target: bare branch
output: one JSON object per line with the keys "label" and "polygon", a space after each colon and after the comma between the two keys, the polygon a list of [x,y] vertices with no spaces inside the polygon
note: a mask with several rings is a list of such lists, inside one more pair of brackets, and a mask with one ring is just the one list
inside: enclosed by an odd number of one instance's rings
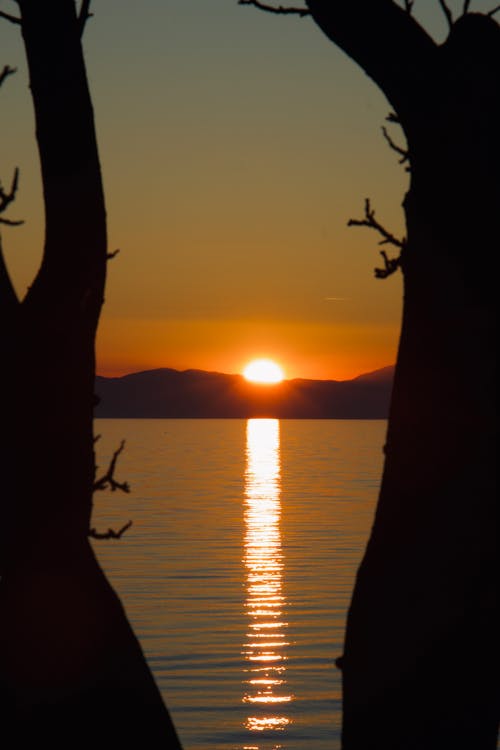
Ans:
{"label": "bare branch", "polygon": [[108,528],[107,532],[97,532],[95,528],[91,528],[88,533],[88,536],[95,539],[105,540],[112,539],[120,539],[125,532],[133,525],[131,520],[120,529],[117,532],[110,528]]}
{"label": "bare branch", "polygon": [[100,478],[95,480],[93,486],[93,491],[103,490],[108,488],[112,491],[120,490],[126,493],[130,493],[130,485],[126,482],[120,483],[114,478],[114,474],[118,457],[124,449],[125,441],[123,440],[118,449],[114,452],[107,470]]}
{"label": "bare branch", "polygon": [[[391,233],[382,226],[375,218],[375,211],[371,209],[370,200],[366,198],[365,203],[365,218],[361,220],[350,219],[347,226],[365,226],[378,232],[383,237],[378,245],[390,244],[399,248],[402,253],[406,245],[406,239],[399,240]],[[381,254],[384,260],[384,268],[375,268],[375,274],[376,278],[385,278],[395,272],[401,264],[401,254],[396,258],[389,258],[385,252],[381,250]]]}
{"label": "bare branch", "polygon": [[386,278],[392,274],[400,267],[401,263],[401,256],[394,258],[389,258],[385,252],[386,251],[379,251],[384,260],[384,268],[374,268],[375,278]]}
{"label": "bare branch", "polygon": [[16,72],[16,69],[11,67],[7,65],[5,65],[3,69],[0,73],[0,86],[1,86],[6,78]]}
{"label": "bare branch", "polygon": [[[386,128],[382,126],[381,130],[385,139],[392,150],[393,150],[401,156],[398,163],[403,164],[409,161],[409,151],[400,147],[393,141],[388,132]],[[410,166],[406,166],[406,171],[410,171]]]}
{"label": "bare branch", "polygon": [[470,5],[471,0],[464,0],[464,2],[462,14],[465,15],[468,13]]}
{"label": "bare branch", "polygon": [[107,253],[106,257],[108,260],[112,259],[117,256],[120,251],[120,249],[117,249],[113,251],[108,253]]}
{"label": "bare branch", "polygon": [[93,14],[89,12],[90,5],[92,0],[82,0],[80,11],[78,17],[78,22],[80,30],[80,36],[83,35],[86,23],[89,18],[93,17]]}
{"label": "bare branch", "polygon": [[[126,482],[118,482],[114,477],[115,470],[118,457],[124,449],[125,443],[123,439],[118,449],[114,452],[107,470],[105,474],[93,482],[93,492],[109,488],[111,491],[120,490],[126,493],[130,493],[130,485]],[[98,532],[95,528],[91,528],[88,533],[89,537],[102,540],[111,539],[120,539],[125,532],[131,527],[132,521],[130,520],[122,527],[117,531],[110,528],[105,532]],[[100,435],[96,435],[93,439],[94,444],[100,439]]]}
{"label": "bare branch", "polygon": [[405,9],[408,14],[411,15],[414,3],[414,0],[405,0]]}
{"label": "bare branch", "polygon": [[491,17],[495,14],[500,11],[500,4],[493,9],[487,13],[488,18],[489,17]]}
{"label": "bare branch", "polygon": [[439,4],[445,15],[450,29],[452,28],[453,24],[453,17],[451,12],[445,1],[446,0],[438,0]]}
{"label": "bare branch", "polygon": [[365,203],[365,218],[361,220],[351,219],[348,222],[348,226],[366,226],[375,230],[384,238],[378,244],[391,244],[401,249],[405,247],[405,240],[400,240],[398,239],[384,228],[375,218],[375,211],[371,209],[370,200],[366,198]]}
{"label": "bare branch", "polygon": [[1,217],[0,218],[0,224],[2,224],[8,226],[19,226],[25,223],[23,220],[11,220]]}
{"label": "bare branch", "polygon": [[20,18],[12,15],[0,10],[0,17],[3,18],[8,21],[17,25],[21,25],[22,22]]}
{"label": "bare branch", "polygon": [[388,116],[386,117],[386,121],[398,124],[402,123],[401,122],[399,116],[395,113],[394,112],[390,112]]}
{"label": "bare branch", "polygon": [[[10,190],[7,194],[0,181],[0,214],[4,212],[15,199],[18,187],[19,179],[19,169],[15,168]],[[0,216],[0,223],[11,226],[17,226],[25,223],[21,220],[16,221],[4,218]]]}
{"label": "bare branch", "polygon": [[305,8],[300,8],[268,5],[260,2],[259,0],[238,0],[238,5],[251,5],[261,10],[277,14],[299,15],[300,17],[304,17],[310,15],[310,11]]}

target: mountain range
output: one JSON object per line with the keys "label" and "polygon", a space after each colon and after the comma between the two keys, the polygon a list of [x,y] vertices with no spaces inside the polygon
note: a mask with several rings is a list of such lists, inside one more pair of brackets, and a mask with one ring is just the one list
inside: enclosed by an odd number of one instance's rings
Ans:
{"label": "mountain range", "polygon": [[394,366],[389,366],[345,381],[300,379],[285,380],[278,384],[266,385],[248,382],[243,376],[191,369],[183,371],[166,368],[145,371],[114,378],[97,376],[95,388],[98,401],[94,415],[99,418],[244,418],[259,417],[292,418],[387,419],[394,371]]}

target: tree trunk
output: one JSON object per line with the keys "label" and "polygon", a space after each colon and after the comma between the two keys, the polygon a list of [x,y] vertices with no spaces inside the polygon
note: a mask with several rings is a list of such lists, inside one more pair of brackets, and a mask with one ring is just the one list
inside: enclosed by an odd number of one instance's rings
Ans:
{"label": "tree trunk", "polygon": [[[384,473],[374,527],[358,576],[349,615],[343,664],[344,690],[343,749],[406,748],[495,750],[499,716],[498,667],[496,493],[496,296],[490,264],[499,239],[500,163],[495,145],[500,129],[499,94],[500,35],[495,24],[470,16],[455,27],[441,53],[440,67],[432,73],[440,82],[430,94],[426,110],[407,111],[402,123],[408,136],[411,158],[411,187],[404,204],[409,238],[403,251],[404,295],[403,320],[387,437]],[[473,44],[476,31],[483,46]]]}
{"label": "tree trunk", "polygon": [[149,747],[157,743],[180,749],[173,725],[121,605],[98,564],[88,540],[94,476],[93,423],[95,363],[94,342],[104,291],[107,246],[105,208],[91,103],[80,41],[81,30],[73,0],[54,0],[50,3],[21,0],[22,31],[27,55],[41,165],[46,215],[45,247],[41,267],[24,300],[16,300],[3,264],[0,278],[2,301],[1,331],[4,360],[2,375],[6,445],[4,449],[0,597],[1,606],[0,681],[3,732],[13,731],[20,747],[46,743],[59,748],[98,741],[114,746],[133,741]]}
{"label": "tree trunk", "polygon": [[468,13],[453,25],[446,43],[436,46],[408,13],[387,0],[370,0],[348,3],[307,0],[314,17],[329,37],[355,59],[385,92],[408,138],[412,182],[404,203],[408,234],[401,258],[404,281],[403,319],[385,450],[385,465],[374,525],[357,578],[348,617],[343,660],[343,750],[444,750],[496,750],[500,701],[498,685],[498,559],[496,473],[496,333],[497,299],[492,266],[499,242],[500,162],[497,140],[500,129],[500,28],[492,17]]}

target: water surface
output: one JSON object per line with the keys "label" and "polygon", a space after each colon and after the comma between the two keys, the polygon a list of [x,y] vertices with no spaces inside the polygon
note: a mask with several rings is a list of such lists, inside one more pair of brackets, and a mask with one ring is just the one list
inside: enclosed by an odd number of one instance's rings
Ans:
{"label": "water surface", "polygon": [[94,542],[98,556],[123,602],[172,715],[185,750],[336,750],[339,746],[340,716],[340,677],[333,660],[341,653],[345,617],[355,574],[370,528],[381,474],[386,421],[298,420],[100,420],[96,421],[98,462],[104,465],[124,437],[127,442],[117,470],[117,478],[131,482],[132,494],[98,493],[93,522],[100,529],[119,528],[130,519],[134,525],[120,541]]}

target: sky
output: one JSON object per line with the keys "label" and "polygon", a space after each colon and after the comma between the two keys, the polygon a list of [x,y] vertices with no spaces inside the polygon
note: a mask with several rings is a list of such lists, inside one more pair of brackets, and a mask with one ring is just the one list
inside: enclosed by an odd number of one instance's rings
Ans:
{"label": "sky", "polygon": [[[347,228],[348,218],[362,218],[365,198],[370,197],[378,219],[397,236],[405,236],[402,203],[409,178],[380,133],[391,107],[370,79],[326,38],[310,18],[272,15],[226,0],[94,0],[83,43],[92,95],[107,204],[109,249],[121,251],[109,264],[106,297],[97,339],[98,374],[113,376],[160,367],[239,373],[255,357],[268,357],[280,363],[287,378],[346,379],[395,363],[402,310],[402,279],[399,272],[385,280],[374,279],[373,269],[380,264],[378,237],[366,228]],[[8,188],[14,168],[19,165],[21,178],[17,201],[10,207],[9,218],[23,218],[24,226],[1,229],[7,263],[19,295],[23,296],[39,266],[43,242],[43,207],[32,110],[19,28],[0,19],[0,62],[18,69],[1,87],[0,180]],[[439,41],[447,31],[437,0],[416,0],[415,15]],[[0,10],[15,13],[14,2],[0,0]],[[391,136],[404,146],[404,136],[391,124]],[[475,0],[473,10],[491,9],[492,3]]]}

